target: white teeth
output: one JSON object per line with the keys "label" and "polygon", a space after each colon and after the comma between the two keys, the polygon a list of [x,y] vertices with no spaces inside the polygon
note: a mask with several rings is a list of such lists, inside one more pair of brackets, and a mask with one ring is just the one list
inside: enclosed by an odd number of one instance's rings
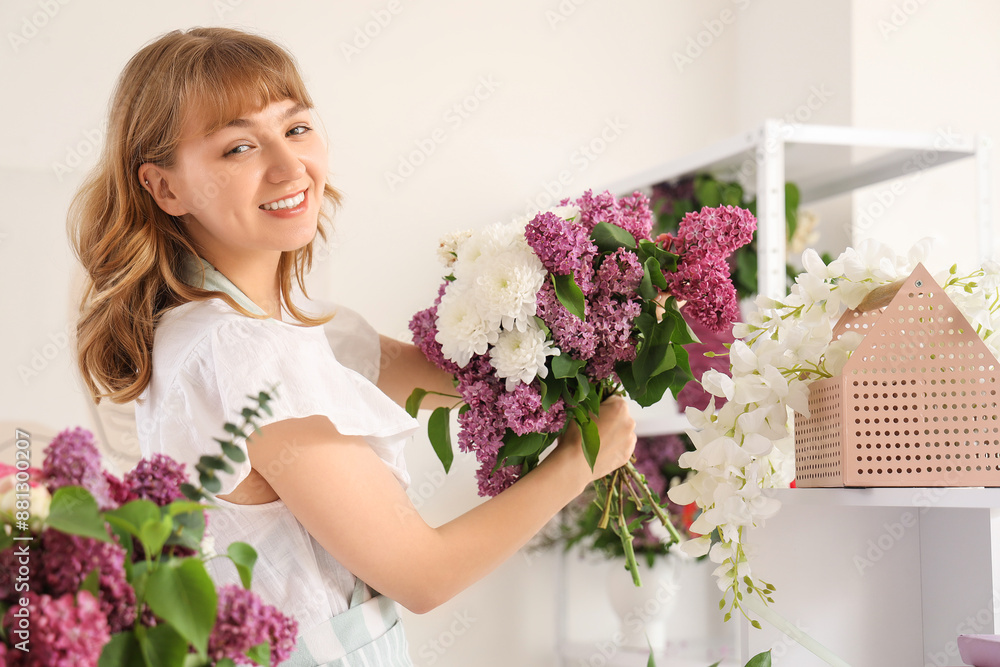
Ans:
{"label": "white teeth", "polygon": [[305,191],[304,191],[293,197],[262,205],[261,208],[265,210],[276,210],[288,208],[293,208],[303,202],[305,198]]}

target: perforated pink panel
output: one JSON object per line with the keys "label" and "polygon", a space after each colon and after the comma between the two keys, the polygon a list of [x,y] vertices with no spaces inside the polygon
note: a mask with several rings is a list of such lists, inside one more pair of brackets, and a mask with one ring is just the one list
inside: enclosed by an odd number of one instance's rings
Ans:
{"label": "perforated pink panel", "polygon": [[797,486],[1000,486],[1000,416],[998,412],[998,362],[967,320],[921,265],[907,278],[887,306],[865,312],[847,311],[834,329],[834,335],[855,330],[866,335],[839,376],[814,382],[810,387],[810,418],[795,415]]}

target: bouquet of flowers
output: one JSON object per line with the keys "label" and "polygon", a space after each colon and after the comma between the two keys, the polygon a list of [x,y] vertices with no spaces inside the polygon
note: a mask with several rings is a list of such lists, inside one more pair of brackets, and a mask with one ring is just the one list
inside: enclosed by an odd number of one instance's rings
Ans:
{"label": "bouquet of flowers", "polygon": [[[142,460],[120,480],[103,470],[93,435],[83,428],[63,430],[46,449],[42,469],[28,468],[27,456],[0,472],[0,667],[234,667],[238,664],[277,665],[295,650],[297,622],[264,603],[249,590],[256,553],[247,543],[231,543],[227,555],[238,569],[243,586],[215,587],[203,563],[210,556],[202,551],[208,505],[197,501],[220,488],[215,470],[232,470],[222,456],[202,458],[197,465],[201,487],[188,483],[184,465],[162,455]],[[257,398],[258,407],[244,409],[244,427],[226,423],[225,431],[239,436],[271,398],[262,391]],[[227,458],[241,462],[246,454],[232,440],[220,442]],[[29,443],[28,434],[18,432],[19,442]]]}
{"label": "bouquet of flowers", "polygon": [[[596,195],[590,193],[527,219],[495,224],[478,232],[455,234],[441,242],[441,257],[449,270],[434,306],[415,315],[410,324],[414,342],[432,362],[455,376],[460,450],[474,453],[481,465],[477,475],[481,495],[496,495],[539,462],[541,455],[573,421],[579,426],[585,456],[593,467],[600,445],[594,417],[605,397],[623,392],[644,407],[657,402],[669,388],[675,396],[693,378],[684,346],[696,341],[678,305],[684,301],[684,313],[716,330],[728,327],[738,314],[735,290],[729,278],[728,255],[751,239],[756,220],[746,211],[729,206],[692,213],[681,222],[677,235],[651,239],[652,216],[646,197],[639,193],[617,200],[608,192]],[[602,529],[610,526],[619,537],[635,584],[640,584],[634,556],[632,531],[641,523],[657,518],[675,542],[680,538],[656,494],[631,462],[595,485]],[[428,426],[432,445],[447,470],[453,457],[449,431],[449,407],[434,410]],[[407,409],[414,415],[427,392],[418,388],[409,399]],[[637,522],[626,516],[625,504],[630,499],[639,510]]]}

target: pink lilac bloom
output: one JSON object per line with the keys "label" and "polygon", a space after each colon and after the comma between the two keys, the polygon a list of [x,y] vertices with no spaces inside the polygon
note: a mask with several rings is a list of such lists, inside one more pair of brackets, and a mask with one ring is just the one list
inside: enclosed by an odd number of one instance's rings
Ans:
{"label": "pink lilac bloom", "polygon": [[124,481],[130,488],[131,496],[137,499],[149,500],[162,507],[185,497],[180,490],[180,485],[189,481],[185,469],[185,464],[178,462],[167,456],[160,454],[154,454],[152,458],[142,458],[135,467],[125,475]]}
{"label": "pink lilac bloom", "polygon": [[134,499],[130,486],[125,482],[104,470],[103,475],[108,485],[109,495],[112,501],[116,506],[120,506]]}
{"label": "pink lilac bloom", "polygon": [[240,665],[251,665],[256,664],[245,654],[249,649],[263,642],[270,643],[272,664],[279,664],[288,658],[294,650],[298,629],[296,620],[280,613],[275,607],[264,604],[256,594],[237,585],[226,585],[219,588],[217,620],[209,638],[208,647],[209,658],[216,662],[228,657]]}
{"label": "pink lilac bloom", "polygon": [[90,538],[73,535],[50,529],[44,531],[41,537],[40,564],[36,575],[38,588],[53,596],[68,594],[78,590],[84,579],[94,570],[98,570],[99,603],[111,633],[117,633],[133,626],[136,614],[134,589],[127,581],[124,569],[125,550],[117,543],[109,543]]}
{"label": "pink lilac bloom", "polygon": [[632,322],[641,312],[641,303],[637,300],[620,302],[603,293],[588,301],[593,316],[595,335],[598,342],[593,355],[589,360],[586,369],[586,375],[597,382],[612,376],[616,363],[633,361],[635,357],[636,341],[632,333]]}
{"label": "pink lilac bloom", "polygon": [[78,427],[60,432],[46,448],[42,471],[47,489],[53,494],[60,487],[72,485],[83,487],[93,495],[101,511],[115,508],[108,484],[101,468],[100,457],[93,435],[90,431]]}
{"label": "pink lilac bloom", "polygon": [[638,191],[631,195],[622,197],[618,202],[621,213],[618,225],[627,231],[638,241],[644,239],[649,240],[653,225],[652,214],[647,197]]}
{"label": "pink lilac bloom", "polygon": [[700,211],[687,213],[679,224],[677,237],[682,242],[685,255],[707,256],[725,259],[738,248],[749,243],[756,228],[756,219],[748,210],[732,206],[723,206],[714,208],[704,208]]}
{"label": "pink lilac bloom", "polygon": [[676,272],[664,274],[668,285],[668,291],[679,301],[684,301],[683,312],[685,316],[701,322],[714,331],[722,331],[730,327],[739,318],[739,308],[735,289],[729,277],[729,267],[722,258],[692,257],[686,256],[679,265]]}
{"label": "pink lilac bloom", "polygon": [[[28,592],[25,596],[28,601],[28,609],[31,621],[30,652],[10,651],[7,655],[7,663],[13,667],[96,667],[103,648],[110,640],[111,632],[103,613],[94,597],[87,590],[56,596]],[[15,606],[9,609],[4,619],[4,624],[9,633],[18,624],[14,614],[19,608]]]}
{"label": "pink lilac bloom", "polygon": [[543,320],[552,333],[553,340],[562,353],[577,359],[588,359],[594,355],[598,342],[592,317],[583,321],[566,309],[558,299],[551,283],[546,282],[539,291],[536,298],[537,306],[536,315]]}

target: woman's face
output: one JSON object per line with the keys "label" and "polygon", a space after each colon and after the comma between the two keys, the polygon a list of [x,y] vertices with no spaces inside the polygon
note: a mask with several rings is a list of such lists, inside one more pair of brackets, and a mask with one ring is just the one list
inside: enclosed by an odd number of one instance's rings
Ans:
{"label": "woman's face", "polygon": [[259,112],[244,115],[211,134],[206,133],[204,121],[196,116],[187,119],[173,168],[165,169],[167,185],[174,199],[160,205],[186,222],[192,239],[207,259],[217,266],[275,256],[279,251],[292,251],[307,245],[316,234],[327,171],[327,149],[319,133],[314,130],[310,110],[291,99],[271,103]]}

